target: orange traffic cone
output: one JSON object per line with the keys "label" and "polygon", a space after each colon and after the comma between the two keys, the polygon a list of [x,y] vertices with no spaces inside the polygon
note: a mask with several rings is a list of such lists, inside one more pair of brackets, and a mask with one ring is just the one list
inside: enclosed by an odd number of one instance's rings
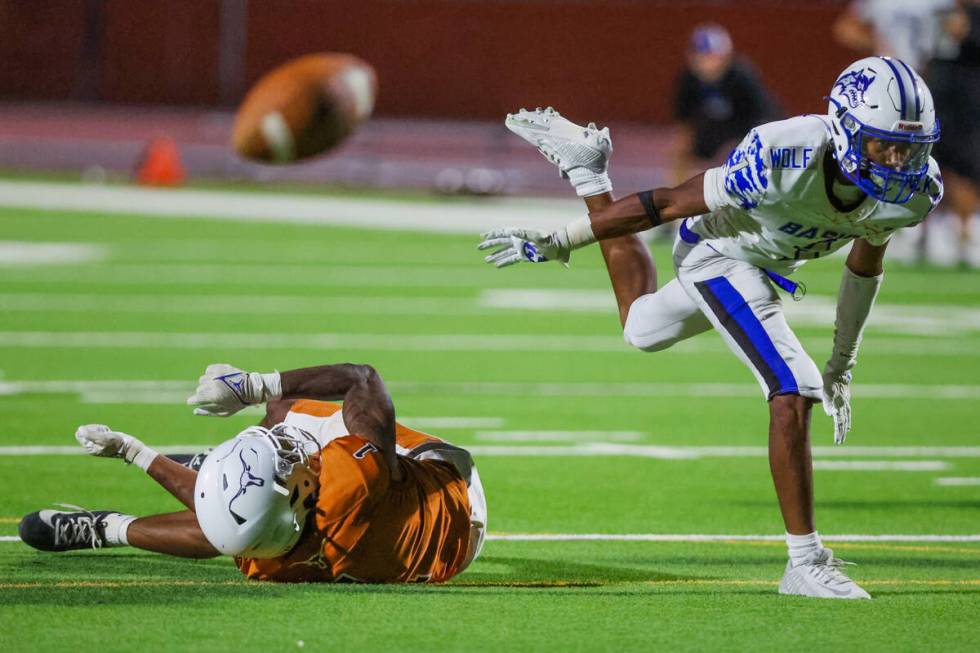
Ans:
{"label": "orange traffic cone", "polygon": [[139,184],[155,186],[173,186],[181,184],[186,176],[176,144],[170,137],[161,136],[152,139],[147,145],[138,165],[136,179]]}

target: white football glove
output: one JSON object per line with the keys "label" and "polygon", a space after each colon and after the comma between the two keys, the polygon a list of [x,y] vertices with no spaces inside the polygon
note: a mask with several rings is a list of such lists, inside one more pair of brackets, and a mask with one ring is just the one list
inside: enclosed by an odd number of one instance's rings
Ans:
{"label": "white football glove", "polygon": [[850,387],[852,376],[850,371],[839,372],[828,367],[824,372],[823,379],[823,406],[825,413],[833,418],[834,424],[834,438],[835,444],[840,445],[844,443],[848,432],[851,428]]}
{"label": "white football glove", "polygon": [[481,235],[483,240],[478,246],[479,250],[500,248],[485,257],[485,262],[492,264],[499,268],[508,266],[524,261],[536,263],[558,260],[567,267],[570,256],[571,247],[563,230],[551,233],[531,229],[511,228],[504,228],[487,232]]}
{"label": "white football glove", "polygon": [[86,452],[93,456],[123,458],[127,463],[136,464],[145,471],[158,454],[135,437],[122,432],[112,431],[108,426],[100,424],[81,425],[76,431],[75,437]]}
{"label": "white football glove", "polygon": [[278,372],[267,374],[249,373],[227,364],[212,364],[207,367],[205,372],[199,379],[198,386],[193,395],[187,399],[187,404],[194,407],[193,414],[208,416],[231,416],[247,406],[266,402],[281,397],[281,380]]}

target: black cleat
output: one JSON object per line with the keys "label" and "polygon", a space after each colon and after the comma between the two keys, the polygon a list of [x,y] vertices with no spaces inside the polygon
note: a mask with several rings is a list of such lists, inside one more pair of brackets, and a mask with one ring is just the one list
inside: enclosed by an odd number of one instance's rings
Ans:
{"label": "black cleat", "polygon": [[104,517],[114,513],[110,511],[91,511],[69,512],[53,510],[43,510],[26,515],[21,521],[19,527],[19,536],[24,543],[38,550],[58,552],[81,549],[97,549],[106,545]]}

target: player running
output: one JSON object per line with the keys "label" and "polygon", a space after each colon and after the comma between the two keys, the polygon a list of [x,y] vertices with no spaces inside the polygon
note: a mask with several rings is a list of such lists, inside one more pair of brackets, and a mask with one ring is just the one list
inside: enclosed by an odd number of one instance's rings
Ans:
{"label": "player running", "polygon": [[[135,438],[102,425],[84,425],[75,434],[80,443],[91,455],[122,458],[142,469],[188,508],[184,511],[138,518],[112,511],[63,512],[45,509],[25,516],[20,525],[20,538],[35,549],[57,551],[127,545],[176,556],[206,558],[222,554],[234,556],[239,569],[251,579],[287,582],[444,582],[465,569],[481,552],[486,522],[486,504],[479,476],[467,451],[396,423],[393,403],[379,375],[370,366],[341,364],[265,374],[249,373],[224,364],[209,366],[189,400],[198,415],[229,416],[249,405],[267,403],[267,414],[261,425],[249,428],[209,452],[198,472],[154,451]],[[343,398],[343,407],[328,401]]]}
{"label": "player running", "polygon": [[[871,598],[841,571],[842,562],[823,546],[815,528],[809,431],[812,403],[819,400],[835,422],[835,443],[842,444],[850,427],[850,381],[864,325],[882,280],[882,259],[892,231],[920,223],[942,198],[942,178],[930,152],[940,133],[931,94],[919,75],[901,60],[873,56],[853,63],[838,77],[831,90],[827,115],[805,115],[762,125],[750,131],[721,167],[711,168],[675,188],[658,188],[613,201],[607,167],[612,147],[608,130],[575,125],[552,110],[522,111],[507,117],[507,126],[553,162],[584,199],[590,214],[553,233],[511,228],[486,233],[479,249],[497,248],[485,260],[501,268],[518,262],[569,261],[570,251],[599,241],[615,294],[626,341],[643,351],[659,351],[713,327],[755,375],[770,406],[769,462],[787,532],[789,560],[779,589],[781,593],[830,598]],[[785,320],[776,285],[799,299],[806,289],[786,277],[808,260],[828,255],[851,242],[838,298],[833,353],[821,374]],[[681,219],[673,254],[676,277],[658,291],[653,259],[636,232]]]}

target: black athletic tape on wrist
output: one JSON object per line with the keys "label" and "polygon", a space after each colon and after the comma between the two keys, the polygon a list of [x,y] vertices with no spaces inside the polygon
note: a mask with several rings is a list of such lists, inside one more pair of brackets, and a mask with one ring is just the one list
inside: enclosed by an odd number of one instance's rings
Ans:
{"label": "black athletic tape on wrist", "polygon": [[640,192],[637,194],[648,218],[650,221],[652,227],[656,227],[662,224],[659,210],[654,203],[652,190]]}

